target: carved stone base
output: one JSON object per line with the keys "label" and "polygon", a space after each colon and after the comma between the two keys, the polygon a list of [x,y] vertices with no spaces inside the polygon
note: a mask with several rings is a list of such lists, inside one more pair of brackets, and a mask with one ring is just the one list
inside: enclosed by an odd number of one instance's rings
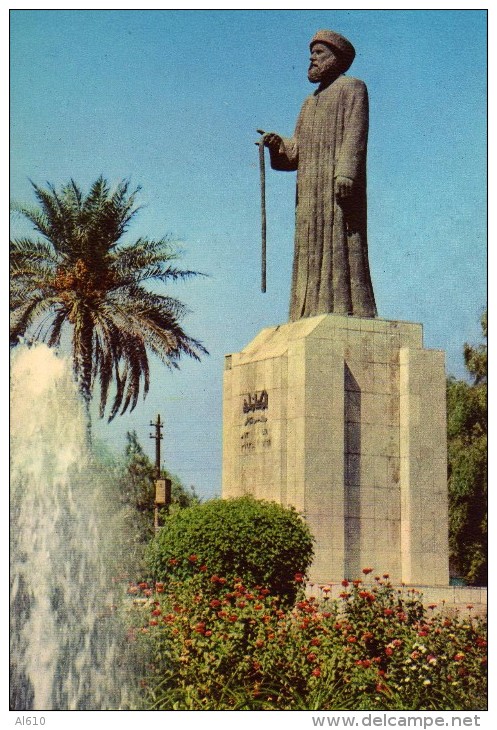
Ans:
{"label": "carved stone base", "polygon": [[445,383],[444,353],[423,348],[421,324],[351,317],[327,314],[263,330],[243,351],[226,356],[224,377],[223,498],[245,494],[295,507],[306,518],[316,540],[311,579],[324,582],[357,577],[363,567],[389,573],[393,581],[427,585],[448,585],[448,542]]}

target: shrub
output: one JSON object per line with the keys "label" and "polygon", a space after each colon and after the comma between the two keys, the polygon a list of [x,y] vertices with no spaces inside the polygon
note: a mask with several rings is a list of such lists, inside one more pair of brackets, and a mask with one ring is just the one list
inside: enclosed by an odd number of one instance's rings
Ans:
{"label": "shrub", "polygon": [[131,614],[134,625],[130,635],[147,659],[147,671],[141,682],[143,708],[165,710],[480,710],[486,709],[486,637],[484,621],[470,616],[451,616],[423,607],[420,594],[410,590],[395,591],[387,579],[346,584],[339,600],[328,599],[325,587],[320,599],[300,597],[293,608],[282,609],[278,597],[217,576],[214,595],[192,581],[155,585],[130,586],[129,592],[134,598]]}
{"label": "shrub", "polygon": [[295,574],[301,574],[303,579],[312,559],[312,537],[306,524],[293,508],[286,508],[274,503],[244,497],[230,500],[214,500],[185,509],[167,519],[165,526],[150,543],[146,557],[151,576],[156,580],[163,581],[171,578],[184,580],[192,574],[192,567],[198,568],[210,576],[220,575],[224,578],[238,578],[247,584],[264,586],[284,600],[292,601],[296,594]]}

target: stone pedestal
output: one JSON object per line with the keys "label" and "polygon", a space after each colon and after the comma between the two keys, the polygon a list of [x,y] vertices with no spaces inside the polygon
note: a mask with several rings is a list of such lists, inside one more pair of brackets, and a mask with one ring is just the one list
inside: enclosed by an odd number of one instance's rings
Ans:
{"label": "stone pedestal", "polygon": [[448,585],[448,542],[445,381],[444,354],[440,351],[423,349],[421,324],[327,314],[263,330],[243,351],[226,356],[224,377],[223,498],[248,494],[294,507],[304,515],[317,541],[311,578],[319,583],[357,577],[363,567],[389,573],[393,581],[411,584]]}

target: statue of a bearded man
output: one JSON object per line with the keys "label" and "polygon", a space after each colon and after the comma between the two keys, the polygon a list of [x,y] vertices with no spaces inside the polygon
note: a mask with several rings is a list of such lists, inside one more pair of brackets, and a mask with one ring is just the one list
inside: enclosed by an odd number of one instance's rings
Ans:
{"label": "statue of a bearded man", "polygon": [[345,75],[355,56],[355,50],[348,40],[333,31],[321,30],[312,38],[308,80],[319,85],[317,90],[305,100],[299,116],[293,138],[283,138],[274,133],[265,134],[264,143],[269,148],[272,169],[297,171],[296,233],[290,308],[290,320],[327,313],[336,313],[372,318],[377,314],[368,261],[367,240],[366,163],[368,127],[368,98],[366,85],[360,80]]}

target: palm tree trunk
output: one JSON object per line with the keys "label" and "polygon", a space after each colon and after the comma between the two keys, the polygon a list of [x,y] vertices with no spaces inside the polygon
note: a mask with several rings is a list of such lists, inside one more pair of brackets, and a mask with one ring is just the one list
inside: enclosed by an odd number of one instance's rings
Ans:
{"label": "palm tree trunk", "polygon": [[90,312],[85,312],[80,321],[78,327],[75,327],[73,347],[73,353],[78,384],[79,390],[85,407],[87,444],[90,449],[92,442],[91,419],[90,405],[91,401],[92,369],[93,363],[93,320]]}

